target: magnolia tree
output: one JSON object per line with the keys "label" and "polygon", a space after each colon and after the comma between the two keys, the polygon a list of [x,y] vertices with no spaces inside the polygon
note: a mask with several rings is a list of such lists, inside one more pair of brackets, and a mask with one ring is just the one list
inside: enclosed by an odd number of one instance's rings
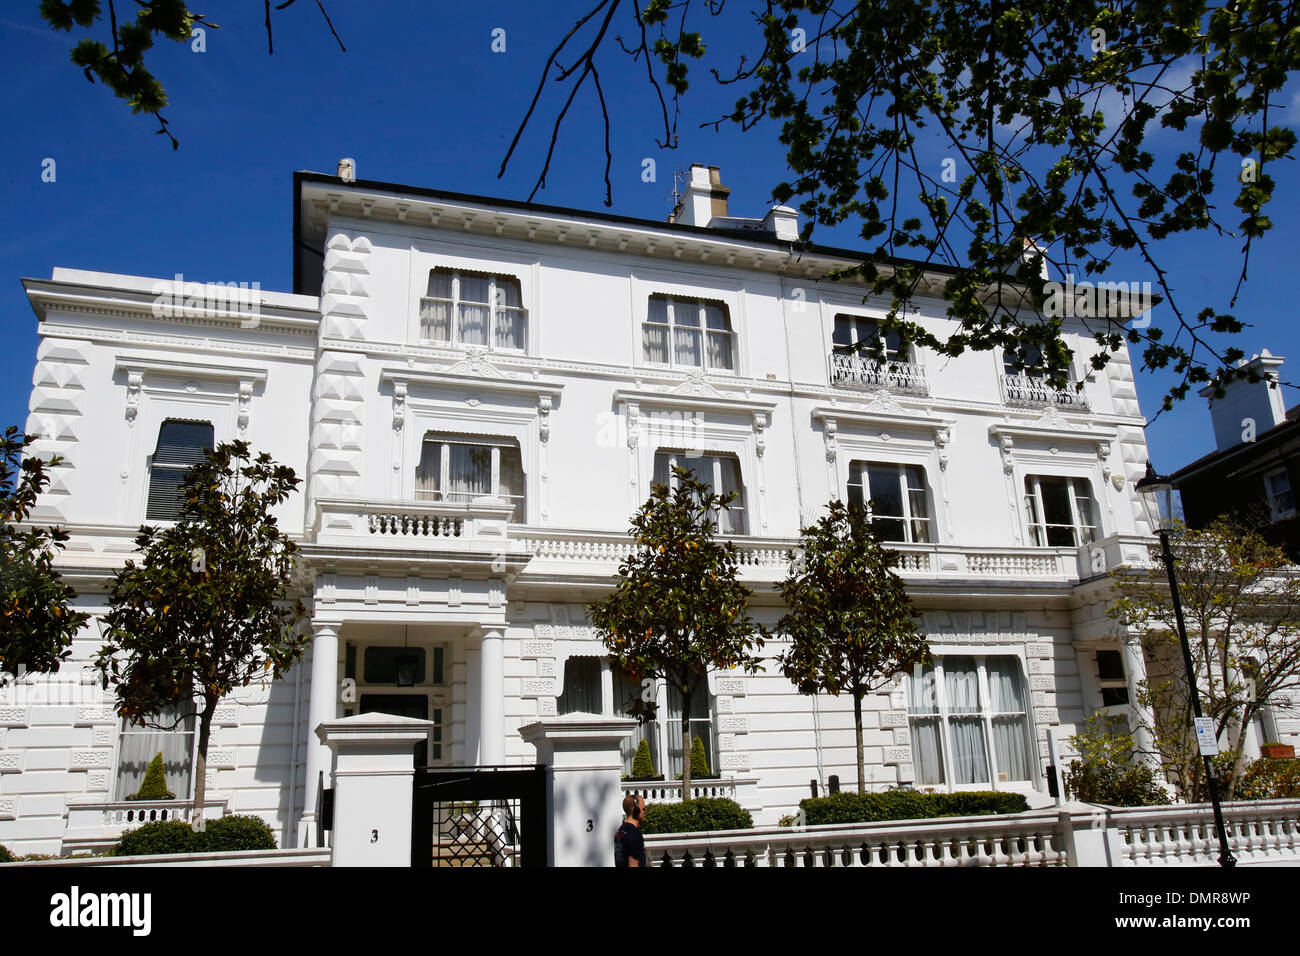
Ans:
{"label": "magnolia tree", "polygon": [[198,755],[195,768],[194,821],[201,828],[208,747],[213,715],[219,701],[238,688],[281,677],[302,654],[308,639],[300,633],[301,605],[286,600],[297,547],[278,527],[270,509],[287,499],[300,482],[290,467],[275,464],[266,453],[253,457],[245,441],[222,444],[186,473],[180,492],[183,499],[176,523],[166,528],[142,527],[136,539],[141,559],[128,561],[111,582],[110,609],[104,619],[105,643],[96,661],[106,683],[116,687],[119,713],[134,724],[169,730],[197,717]]}
{"label": "magnolia tree", "polygon": [[[1245,731],[1264,707],[1289,712],[1300,689],[1300,578],[1284,552],[1233,519],[1220,518],[1204,530],[1184,529],[1171,537],[1178,585],[1203,714],[1210,717],[1233,762],[1224,797],[1230,799],[1244,768]],[[1191,727],[1191,698],[1167,578],[1158,548],[1153,549],[1150,569],[1119,569],[1112,575],[1120,595],[1108,612],[1120,624],[1141,634],[1146,657],[1151,661],[1148,678],[1139,685],[1139,700],[1158,755],[1185,800],[1204,799],[1204,768]]]}
{"label": "magnolia tree", "polygon": [[53,672],[70,656],[72,639],[89,617],[69,607],[76,593],[61,578],[54,564],[54,557],[65,545],[67,534],[62,528],[31,526],[28,521],[36,501],[51,480],[48,469],[61,463],[57,455],[49,461],[22,455],[37,436],[21,434],[15,426],[9,426],[0,439],[0,677],[17,674],[19,664],[31,671]]}
{"label": "magnolia tree", "polygon": [[746,613],[751,592],[737,581],[735,545],[715,540],[716,516],[736,495],[719,496],[685,469],[675,468],[676,488],[655,483],[651,495],[632,520],[631,532],[637,546],[620,567],[614,592],[588,608],[592,623],[598,628],[611,653],[625,670],[644,678],[663,679],[678,690],[682,698],[681,735],[683,801],[690,798],[691,762],[690,722],[694,684],[711,670],[740,668],[752,673],[760,668],[761,632]]}
{"label": "magnolia tree", "polygon": [[898,673],[927,658],[928,642],[916,629],[916,614],[900,577],[893,570],[899,555],[881,544],[865,511],[832,500],[825,515],[815,524],[802,530],[802,546],[779,590],[788,609],[775,628],[792,642],[779,659],[785,675],[803,694],[849,694],[853,698],[858,782],[858,792],[865,792],[865,767],[862,724],[862,701],[866,695],[886,685]]}

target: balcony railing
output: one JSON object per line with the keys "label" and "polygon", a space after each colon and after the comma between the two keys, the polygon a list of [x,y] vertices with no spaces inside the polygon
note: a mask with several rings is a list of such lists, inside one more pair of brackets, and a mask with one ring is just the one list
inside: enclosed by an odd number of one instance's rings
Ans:
{"label": "balcony railing", "polygon": [[832,384],[843,386],[871,388],[881,387],[907,393],[925,395],[929,392],[925,368],[919,364],[894,360],[889,360],[879,364],[869,357],[856,354],[831,353],[831,376]]}
{"label": "balcony railing", "polygon": [[[961,578],[1014,578],[1064,581],[1078,579],[1080,557],[1078,548],[964,547],[951,544],[887,544],[901,556],[896,570],[905,577]],[[592,532],[519,528],[516,539],[533,559],[529,570],[607,576],[614,574],[619,563],[633,552],[634,543],[627,536]],[[789,566],[788,552],[798,546],[798,539],[727,537],[722,538],[735,544],[740,579],[768,581],[783,578]]]}
{"label": "balcony railing", "polygon": [[1086,394],[1083,390],[1076,390],[1073,383],[1065,389],[1054,389],[1045,379],[1026,375],[1004,374],[1002,378],[1002,387],[1004,400],[1007,405],[1034,406],[1053,405],[1063,407],[1086,409],[1088,405]]}
{"label": "balcony railing", "polygon": [[514,504],[497,498],[485,497],[466,502],[382,501],[324,498],[316,500],[315,539],[317,544],[421,550],[463,547],[470,550],[489,541],[498,548],[505,539],[507,523],[514,510]]}
{"label": "balcony railing", "polygon": [[[166,821],[193,822],[192,800],[186,799],[121,801],[108,801],[80,798],[69,799],[63,846],[65,854],[80,850],[99,850],[115,844],[124,832],[151,822]],[[228,812],[228,799],[223,797],[205,799],[203,814],[205,820],[219,819]]]}

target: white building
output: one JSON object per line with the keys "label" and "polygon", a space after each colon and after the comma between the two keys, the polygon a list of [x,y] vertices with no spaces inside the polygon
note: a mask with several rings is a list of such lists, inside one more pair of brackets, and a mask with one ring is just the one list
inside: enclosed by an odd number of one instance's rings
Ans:
{"label": "white building", "polygon": [[[759,621],[775,623],[785,550],[831,497],[873,496],[937,656],[937,699],[909,698],[907,680],[869,701],[865,734],[871,785],[1021,790],[1043,804],[1048,729],[1068,738],[1083,717],[1106,707],[1126,713],[1143,660],[1110,636],[1104,570],[1144,554],[1146,526],[1133,488],[1147,455],[1127,351],[1098,373],[1085,367],[1092,343],[1071,327],[1083,390],[1057,393],[1037,379],[1009,374],[995,351],[942,359],[918,349],[881,371],[835,349],[870,335],[885,307],[857,286],[825,278],[854,261],[846,250],[795,251],[796,213],[778,206],[762,220],[730,218],[716,169],[696,166],[676,222],[666,223],[305,173],[295,176],[295,294],[220,289],[174,302],[164,280],[56,269],[49,280],[24,280],[41,329],[27,431],[41,435],[37,454],[65,456],[39,516],[72,532],[61,565],[91,615],[103,613],[105,578],[132,550],[136,527],[168,515],[176,476],[202,445],[242,437],[307,478],[280,518],[301,541],[312,650],[284,681],[238,694],[219,710],[209,761],[209,795],[220,811],[263,814],[287,845],[309,838],[328,756],[312,731],[323,720],[365,709],[428,717],[440,728],[427,759],[434,764],[530,764],[536,755],[516,731],[538,717],[582,709],[616,714],[639,688],[609,667],[583,606],[606,590],[628,543],[629,517],[674,460],[741,494],[730,522]],[[146,762],[161,750],[179,806],[190,789],[192,736],[123,730],[111,706],[76,676],[98,647],[93,617],[60,676],[25,679],[0,702],[0,841],[17,852],[58,852],[103,842],[120,829]],[[773,667],[760,676],[709,674],[706,715],[696,725],[714,767],[761,824],[792,812],[813,781],[855,784],[851,699],[801,697]],[[658,688],[661,721],[647,728],[657,768],[671,779],[680,767],[672,696]],[[920,298],[918,321],[942,334],[951,324],[938,297]]]}

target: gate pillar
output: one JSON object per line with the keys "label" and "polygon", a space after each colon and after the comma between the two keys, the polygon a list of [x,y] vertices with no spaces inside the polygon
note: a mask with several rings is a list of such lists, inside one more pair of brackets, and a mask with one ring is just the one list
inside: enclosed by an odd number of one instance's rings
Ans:
{"label": "gate pillar", "polygon": [[315,731],[332,753],[333,809],[331,866],[411,866],[414,756],[417,745],[430,739],[435,725],[430,721],[377,713],[368,713],[321,723]]}
{"label": "gate pillar", "polygon": [[613,838],[622,820],[622,761],[620,745],[638,726],[634,719],[581,713],[573,713],[526,725],[519,730],[521,738],[536,747],[539,762],[547,769],[548,866],[613,866]]}

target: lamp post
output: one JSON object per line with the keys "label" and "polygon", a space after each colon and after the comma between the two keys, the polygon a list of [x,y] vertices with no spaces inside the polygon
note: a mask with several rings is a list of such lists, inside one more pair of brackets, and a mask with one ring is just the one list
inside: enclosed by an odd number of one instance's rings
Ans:
{"label": "lamp post", "polygon": [[[1169,536],[1173,528],[1173,484],[1168,478],[1157,476],[1149,460],[1145,476],[1137,483],[1136,488],[1141,496],[1152,526],[1160,540],[1163,560],[1167,574],[1190,693],[1194,719],[1202,718],[1197,677],[1186,632]],[[1216,830],[1220,848],[1219,862],[1222,867],[1234,867],[1237,861],[1231,852],[1227,839],[1217,785],[1209,755],[1203,755],[1205,772],[1213,808]]]}

